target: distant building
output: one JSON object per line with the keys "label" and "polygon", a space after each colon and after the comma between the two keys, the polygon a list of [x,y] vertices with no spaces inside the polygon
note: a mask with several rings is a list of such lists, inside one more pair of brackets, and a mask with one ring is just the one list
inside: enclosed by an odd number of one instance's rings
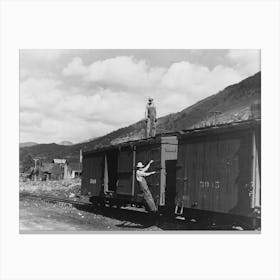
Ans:
{"label": "distant building", "polygon": [[41,180],[57,180],[70,179],[71,177],[71,170],[70,170],[68,161],[65,159],[53,159],[51,163],[44,163],[41,168]]}
{"label": "distant building", "polygon": [[58,158],[54,159],[50,162],[45,162],[43,163],[42,161],[34,167],[30,169],[30,171],[25,174],[22,165],[20,165],[20,174],[23,179],[24,176],[24,178],[36,181],[38,180],[42,181],[53,180],[60,180],[76,178],[80,177],[82,173],[82,162],[70,163],[65,159],[56,159]]}
{"label": "distant building", "polygon": [[51,170],[53,166],[53,164],[49,163],[44,163],[41,168],[42,174],[41,180],[45,181],[48,180],[53,180],[51,179],[55,177],[51,176],[52,172],[51,174]]}
{"label": "distant building", "polygon": [[71,163],[70,162],[69,167],[71,174],[71,178],[77,178],[81,176],[82,172],[82,167],[81,163]]}
{"label": "distant building", "polygon": [[67,160],[65,159],[53,159],[52,163],[57,164],[63,165],[68,164]]}

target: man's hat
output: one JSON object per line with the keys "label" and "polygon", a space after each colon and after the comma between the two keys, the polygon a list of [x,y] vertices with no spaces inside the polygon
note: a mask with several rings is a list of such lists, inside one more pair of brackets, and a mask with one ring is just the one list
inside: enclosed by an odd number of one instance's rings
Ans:
{"label": "man's hat", "polygon": [[153,101],[153,99],[154,98],[150,97],[149,96],[148,101]]}
{"label": "man's hat", "polygon": [[144,166],[142,162],[138,162],[137,164],[137,168],[143,168]]}

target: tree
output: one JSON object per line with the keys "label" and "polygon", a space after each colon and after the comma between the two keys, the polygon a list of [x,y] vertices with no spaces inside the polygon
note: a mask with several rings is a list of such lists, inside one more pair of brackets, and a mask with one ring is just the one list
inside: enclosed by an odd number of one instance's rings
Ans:
{"label": "tree", "polygon": [[28,154],[22,161],[22,166],[24,171],[29,171],[33,166],[34,168],[34,161],[32,156],[30,155],[32,154]]}

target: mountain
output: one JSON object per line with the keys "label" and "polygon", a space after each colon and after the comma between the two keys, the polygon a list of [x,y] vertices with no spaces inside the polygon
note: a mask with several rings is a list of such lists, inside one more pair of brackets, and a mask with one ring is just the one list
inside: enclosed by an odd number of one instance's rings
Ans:
{"label": "mountain", "polygon": [[74,144],[70,141],[62,141],[58,144],[60,145],[69,146]]}
{"label": "mountain", "polygon": [[38,143],[32,142],[22,142],[24,143],[20,143],[20,148],[26,147],[30,147],[36,145],[38,145]]}
{"label": "mountain", "polygon": [[[224,123],[241,120],[247,120],[251,118],[251,105],[256,103],[260,105],[261,95],[261,73],[259,72],[254,75],[236,84],[227,87],[223,90],[202,100],[179,112],[167,115],[158,119],[157,126],[157,133],[162,133],[167,132],[178,131],[190,128],[208,126],[215,123]],[[33,157],[38,157],[44,160],[51,160],[54,158],[64,158],[74,162],[79,160],[79,155],[80,149],[85,150],[90,150],[99,147],[137,139],[143,138],[146,123],[142,120],[134,124],[119,129],[101,137],[96,138],[90,141],[78,143],[70,146],[66,146],[54,144],[40,144],[35,146],[20,148],[20,159],[21,161],[30,154]]]}

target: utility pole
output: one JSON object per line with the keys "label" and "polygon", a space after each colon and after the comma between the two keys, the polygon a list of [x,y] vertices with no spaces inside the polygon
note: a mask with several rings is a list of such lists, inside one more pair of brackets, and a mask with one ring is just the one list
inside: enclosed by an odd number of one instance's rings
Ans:
{"label": "utility pole", "polygon": [[34,169],[34,181],[37,181],[37,176],[35,172],[37,171],[37,161],[40,159],[37,158],[32,160],[34,160],[34,166],[35,164]]}
{"label": "utility pole", "polygon": [[82,149],[80,149],[80,153],[79,164],[80,169],[82,169],[82,162],[83,158],[82,153]]}

